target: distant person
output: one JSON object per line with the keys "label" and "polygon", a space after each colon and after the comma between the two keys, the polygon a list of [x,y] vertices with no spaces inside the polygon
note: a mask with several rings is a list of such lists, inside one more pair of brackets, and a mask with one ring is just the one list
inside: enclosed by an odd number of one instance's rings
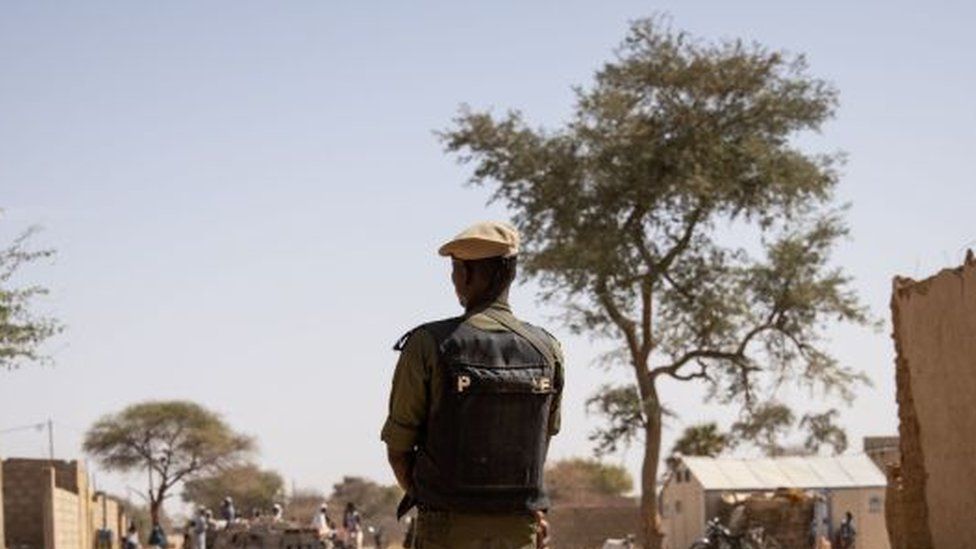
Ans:
{"label": "distant person", "polygon": [[418,505],[415,547],[476,547],[536,548],[537,539],[545,536],[540,518],[550,503],[545,491],[542,473],[550,439],[559,431],[559,413],[563,379],[563,361],[558,342],[544,330],[518,320],[508,303],[509,289],[516,275],[520,236],[513,226],[497,222],[482,222],[468,228],[437,250],[450,260],[453,289],[465,313],[456,317],[425,324],[407,333],[394,347],[401,352],[393,378],[387,418],[380,437],[386,443],[388,460],[398,482],[406,494],[398,510],[398,517]]}
{"label": "distant person", "polygon": [[138,530],[135,523],[130,523],[127,533],[124,539],[124,549],[139,549],[140,546],[139,541],[139,535]]}
{"label": "distant person", "polygon": [[829,513],[826,494],[819,493],[814,496],[814,502],[813,517],[811,523],[809,539],[811,545],[816,545],[822,539],[829,541],[829,528],[830,524]]}
{"label": "distant person", "polygon": [[165,548],[168,546],[166,535],[161,525],[157,524],[152,529],[148,540],[150,547]]}
{"label": "distant person", "polygon": [[411,516],[406,518],[406,529],[402,546],[405,549],[411,549],[414,547],[415,529],[415,518]]}
{"label": "distant person", "polygon": [[221,506],[221,517],[226,523],[228,527],[236,520],[236,510],[234,506],[232,498],[228,496],[224,500]]}
{"label": "distant person", "polygon": [[839,528],[837,536],[837,545],[839,549],[851,549],[855,547],[856,533],[852,512],[848,511],[845,514],[845,518]]}
{"label": "distant person", "polygon": [[193,543],[193,532],[195,528],[195,520],[191,519],[186,523],[183,529],[183,534],[182,545],[181,545],[183,549],[193,549],[192,545]]}
{"label": "distant person", "polygon": [[272,509],[272,522],[280,522],[284,520],[283,512],[283,508],[281,504],[275,503]]}
{"label": "distant person", "polygon": [[206,510],[202,508],[199,509],[195,518],[192,531],[193,537],[193,549],[207,549],[207,535],[209,523]]}
{"label": "distant person", "polygon": [[330,530],[328,515],[328,507],[324,502],[314,516],[312,522],[312,527],[316,529],[320,537],[326,537],[331,533]]}
{"label": "distant person", "polygon": [[362,549],[363,535],[361,517],[354,503],[348,502],[343,515],[343,527],[346,533],[347,538],[347,542],[352,544],[355,549]]}
{"label": "distant person", "polygon": [[375,549],[385,549],[384,538],[384,533],[381,527],[372,527],[371,532],[373,539]]}

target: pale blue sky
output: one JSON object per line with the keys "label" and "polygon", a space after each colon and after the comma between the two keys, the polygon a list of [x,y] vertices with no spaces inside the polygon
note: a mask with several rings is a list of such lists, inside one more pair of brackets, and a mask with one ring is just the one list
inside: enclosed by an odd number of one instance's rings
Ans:
{"label": "pale blue sky", "polygon": [[[0,382],[0,429],[54,418],[59,456],[78,458],[80,434],[98,416],[144,398],[190,398],[211,407],[261,441],[261,462],[303,486],[325,489],[345,473],[391,482],[378,437],[395,356],[389,347],[401,333],[423,320],[456,313],[446,263],[433,253],[438,243],[476,219],[505,216],[499,208],[485,209],[485,191],[461,186],[468,172],[443,153],[431,131],[447,126],[458,105],[522,109],[534,124],[557,124],[572,106],[571,85],[585,83],[623,35],[628,21],[661,10],[672,13],[675,25],[703,37],[741,37],[809,56],[812,72],[835,82],[842,94],[838,116],[810,146],[849,153],[839,195],[851,203],[852,238],[837,251],[865,299],[885,322],[883,330],[834,329],[831,347],[842,360],[866,370],[876,383],[843,415],[853,438],[896,431],[888,300],[892,275],[923,276],[961,261],[965,245],[976,245],[976,196],[970,163],[976,150],[976,41],[970,27],[976,16],[972,2],[486,2],[478,6],[457,2],[56,2],[0,1],[0,205],[7,210],[0,231],[4,242],[31,223],[46,227],[36,242],[58,248],[57,262],[29,270],[54,291],[42,306],[63,318],[69,328],[52,347],[57,366],[4,373]],[[626,371],[608,374],[587,365],[598,349],[552,325],[564,342],[569,362],[565,431],[554,443],[553,456],[588,454],[587,434],[593,424],[583,411],[584,398],[607,377],[628,379]],[[729,412],[701,406],[699,389],[668,384],[664,398],[682,415],[667,439],[685,422],[717,417],[728,423]],[[0,455],[40,455],[46,439],[36,432],[0,435]],[[532,285],[517,290],[514,302],[521,316],[542,322],[551,313],[536,306]],[[636,472],[640,451],[619,458]],[[99,474],[102,483],[118,489],[124,481]]]}

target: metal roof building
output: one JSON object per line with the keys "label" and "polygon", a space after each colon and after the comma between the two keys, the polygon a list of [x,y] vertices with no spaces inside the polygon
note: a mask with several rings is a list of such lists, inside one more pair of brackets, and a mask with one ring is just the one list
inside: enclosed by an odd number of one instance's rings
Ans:
{"label": "metal roof building", "polygon": [[866,454],[834,457],[791,457],[756,459],[751,460],[698,457],[686,457],[681,460],[706,490],[739,491],[770,491],[779,488],[814,489],[830,489],[876,487],[885,487],[887,483],[884,475]]}
{"label": "metal roof building", "polygon": [[769,493],[784,488],[814,492],[823,496],[827,501],[830,528],[837,528],[847,511],[852,513],[858,526],[858,547],[885,549],[889,547],[884,520],[884,499],[887,480],[884,474],[866,454],[832,457],[792,457],[744,459],[698,457],[683,457],[663,486],[660,499],[663,524],[667,535],[666,546],[670,549],[685,549],[703,534],[706,522],[719,515],[725,498],[756,493]]}

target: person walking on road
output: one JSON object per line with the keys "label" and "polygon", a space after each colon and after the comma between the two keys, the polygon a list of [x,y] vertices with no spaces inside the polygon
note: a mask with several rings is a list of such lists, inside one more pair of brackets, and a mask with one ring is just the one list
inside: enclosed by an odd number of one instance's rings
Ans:
{"label": "person walking on road", "polygon": [[509,288],[515,277],[520,238],[516,230],[506,223],[482,222],[467,229],[439,249],[439,255],[451,258],[451,279],[464,315],[423,325],[409,332],[393,347],[401,353],[393,377],[388,416],[381,432],[392,470],[406,495],[397,513],[401,517],[415,505],[418,509],[413,546],[420,549],[501,547],[519,549],[535,548],[543,543],[541,524],[549,503],[543,484],[543,470],[550,439],[558,432],[564,361],[557,340],[546,331],[517,319],[508,303]]}
{"label": "person walking on road", "polygon": [[221,505],[221,517],[225,522],[225,528],[230,526],[236,519],[236,510],[232,498],[228,496],[223,501]]}
{"label": "person walking on road", "polygon": [[125,536],[123,545],[124,549],[139,549],[140,546],[139,541],[139,534],[138,529],[134,523],[130,523],[126,536]]}
{"label": "person walking on road", "polygon": [[209,519],[207,510],[200,508],[193,522],[192,530],[193,536],[193,549],[207,549],[207,534],[209,526]]}
{"label": "person walking on road", "polygon": [[312,523],[312,527],[316,529],[320,537],[324,538],[329,536],[331,532],[328,517],[328,508],[326,503],[322,503],[318,511],[313,518]]}
{"label": "person walking on road", "polygon": [[354,503],[348,502],[343,515],[343,528],[345,532],[347,544],[351,544],[356,549],[361,549],[363,541],[362,521],[361,516]]}
{"label": "person walking on road", "polygon": [[158,524],[152,527],[148,541],[150,547],[155,547],[161,549],[165,549],[168,545],[166,535],[161,525]]}

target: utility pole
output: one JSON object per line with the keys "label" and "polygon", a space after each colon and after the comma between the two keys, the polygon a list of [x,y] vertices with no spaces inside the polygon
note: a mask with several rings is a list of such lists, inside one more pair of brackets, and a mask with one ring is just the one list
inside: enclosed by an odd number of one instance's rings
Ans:
{"label": "utility pole", "polygon": [[54,459],[54,449],[53,426],[53,420],[49,418],[47,422],[48,435],[49,449],[49,458],[53,465]]}

